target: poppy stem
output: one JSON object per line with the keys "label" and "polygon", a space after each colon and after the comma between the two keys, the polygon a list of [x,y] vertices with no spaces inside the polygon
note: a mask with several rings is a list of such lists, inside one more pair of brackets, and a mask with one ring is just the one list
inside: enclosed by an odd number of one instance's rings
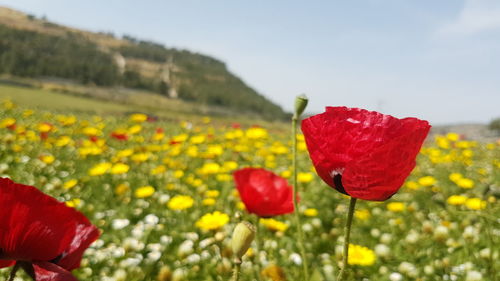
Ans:
{"label": "poppy stem", "polygon": [[302,225],[300,220],[297,197],[298,192],[297,169],[297,127],[298,115],[294,114],[292,118],[292,133],[293,137],[292,154],[293,179],[293,199],[295,222],[299,239],[298,243],[301,253],[303,269],[304,280],[308,281],[309,279],[308,265],[306,256],[306,252],[304,244],[304,236],[302,230]]}
{"label": "poppy stem", "polygon": [[349,244],[351,228],[356,201],[357,199],[353,197],[351,197],[350,201],[349,208],[346,225],[345,228],[345,235],[343,253],[343,258],[342,267],[337,279],[337,281],[342,281],[344,280],[347,273],[346,268],[347,270],[348,264],[348,258]]}
{"label": "poppy stem", "polygon": [[12,269],[10,273],[9,277],[7,281],[13,281],[15,277],[17,272],[20,267],[19,263],[16,262],[16,263]]}

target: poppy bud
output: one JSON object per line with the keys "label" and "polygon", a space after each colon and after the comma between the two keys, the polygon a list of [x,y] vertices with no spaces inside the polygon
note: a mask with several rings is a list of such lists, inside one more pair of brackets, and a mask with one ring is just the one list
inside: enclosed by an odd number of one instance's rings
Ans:
{"label": "poppy bud", "polygon": [[295,100],[295,110],[294,117],[297,118],[303,113],[308,103],[308,99],[306,95],[302,94],[302,95],[297,96]]}
{"label": "poppy bud", "polygon": [[241,263],[241,259],[245,253],[246,253],[255,237],[256,228],[249,222],[244,221],[237,224],[234,230],[231,243],[232,249],[235,256],[235,263]]}

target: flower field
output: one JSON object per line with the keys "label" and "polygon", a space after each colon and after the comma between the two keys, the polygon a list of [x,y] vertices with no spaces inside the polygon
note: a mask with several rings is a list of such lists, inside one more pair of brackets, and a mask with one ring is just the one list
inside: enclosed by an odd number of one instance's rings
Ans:
{"label": "flower field", "polygon": [[[287,127],[281,129],[225,123],[205,117],[196,122],[168,122],[154,119],[143,114],[96,116],[66,112],[59,114],[25,109],[5,100],[0,107],[0,176],[9,177],[16,182],[34,186],[86,215],[100,230],[101,236],[86,252],[80,268],[72,272],[80,280],[126,281],[147,280],[230,280],[233,262],[230,244],[232,230],[241,219],[251,222],[257,227],[256,239],[243,259],[240,280],[302,280],[302,263],[293,214],[261,219],[247,212],[236,188],[233,173],[237,170],[248,167],[262,167],[292,182],[292,140]],[[500,143],[479,143],[454,133],[428,138],[417,159],[417,165],[398,193],[385,202],[359,201],[355,211],[349,256],[349,280],[391,281],[408,280],[455,280],[459,281],[500,280],[500,203]],[[298,153],[299,210],[311,280],[335,280],[342,257],[342,244],[349,199],[324,183],[317,175],[311,162],[303,135],[298,134]],[[5,279],[10,271],[1,268],[0,275]]]}

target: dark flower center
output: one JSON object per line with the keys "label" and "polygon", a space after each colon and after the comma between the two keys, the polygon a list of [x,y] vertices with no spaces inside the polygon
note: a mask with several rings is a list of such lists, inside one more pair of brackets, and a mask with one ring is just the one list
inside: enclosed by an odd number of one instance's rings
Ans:
{"label": "dark flower center", "polygon": [[340,174],[336,174],[333,178],[333,180],[335,187],[336,190],[346,195],[350,195],[348,194],[347,194],[342,184],[342,175]]}

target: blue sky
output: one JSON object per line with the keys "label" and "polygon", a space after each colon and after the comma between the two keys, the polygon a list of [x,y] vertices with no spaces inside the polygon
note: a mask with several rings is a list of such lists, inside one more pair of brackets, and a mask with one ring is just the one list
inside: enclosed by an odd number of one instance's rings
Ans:
{"label": "blue sky", "polygon": [[363,0],[348,1],[240,0],[185,0],[171,1],[149,0],[88,0],[84,1],[56,0],[0,0],[0,4],[40,16],[45,15],[51,21],[75,27],[96,31],[111,31],[118,35],[126,34],[163,43],[167,46],[184,48],[214,56],[226,62],[229,68],[251,86],[288,110],[292,109],[294,96],[305,92],[310,99],[309,113],[319,113],[328,105],[343,105],[377,110],[400,117],[413,116],[429,120],[435,124],[470,122],[487,122],[500,115],[500,0],[494,0]]}

